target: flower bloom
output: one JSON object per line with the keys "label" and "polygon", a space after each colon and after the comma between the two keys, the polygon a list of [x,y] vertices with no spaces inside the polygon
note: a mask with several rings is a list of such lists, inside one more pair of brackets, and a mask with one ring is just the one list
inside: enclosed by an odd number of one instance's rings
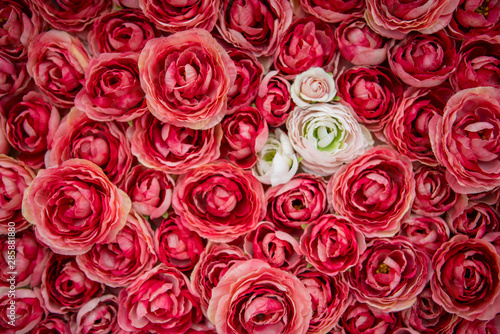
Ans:
{"label": "flower bloom", "polygon": [[361,17],[365,8],[365,0],[343,1],[334,1],[326,2],[315,0],[300,0],[300,3],[305,12],[314,16],[325,22],[334,23],[344,22],[349,19],[355,17]]}
{"label": "flower bloom", "polygon": [[454,207],[447,211],[445,218],[450,230],[454,234],[463,234],[468,236],[471,238],[481,238],[488,233],[500,231],[500,214],[492,206],[479,202],[469,201],[466,206]]}
{"label": "flower bloom", "polygon": [[346,330],[350,333],[359,334],[363,333],[366,334],[377,334],[390,332],[396,324],[397,320],[393,312],[392,313],[376,309],[368,304],[358,302],[355,299],[342,315],[340,322],[340,325],[345,329],[344,334]]}
{"label": "flower bloom", "polygon": [[471,36],[483,35],[490,34],[488,35],[498,34],[500,18],[500,2],[497,0],[479,1],[473,0],[465,0],[460,2],[456,9],[452,19],[449,24],[448,29],[455,38],[468,40]]}
{"label": "flower bloom", "polygon": [[278,75],[278,71],[269,71],[260,83],[257,96],[255,102],[257,108],[263,116],[267,123],[271,126],[278,127],[284,124],[294,106],[290,93],[291,85],[286,79]]}
{"label": "flower bloom", "polygon": [[70,326],[68,320],[64,316],[57,314],[51,313],[38,323],[34,329],[29,333],[34,334],[43,334],[50,333],[53,331],[57,333],[66,334],[71,334]]}
{"label": "flower bloom", "polygon": [[402,220],[401,229],[397,234],[407,237],[413,245],[421,247],[431,257],[440,246],[450,238],[450,230],[445,220],[440,217],[428,217],[413,214]]}
{"label": "flower bloom", "polygon": [[[32,333],[30,332],[44,317],[46,312],[41,301],[35,292],[30,289],[19,289],[15,290],[15,296],[11,297],[11,289],[3,286],[0,290],[0,311],[2,315],[0,318],[0,332],[7,334],[19,334]],[[13,312],[8,308],[14,305],[15,309]],[[14,315],[13,319],[8,315]]]}
{"label": "flower bloom", "polygon": [[0,52],[0,98],[7,97],[13,95],[18,92],[25,90],[30,82],[30,76],[29,72],[27,68],[27,64],[25,60],[20,61]]}
{"label": "flower bloom", "polygon": [[321,68],[314,67],[298,75],[295,79],[291,87],[291,97],[297,107],[305,107],[318,102],[329,102],[333,100],[337,92],[333,77]]}
{"label": "flower bloom", "polygon": [[72,324],[73,332],[78,333],[93,333],[97,332],[102,333],[118,333],[123,330],[119,326],[117,320],[117,315],[119,306],[118,303],[118,298],[113,295],[109,294],[96,298],[94,298],[85,303],[77,312],[74,323]]}

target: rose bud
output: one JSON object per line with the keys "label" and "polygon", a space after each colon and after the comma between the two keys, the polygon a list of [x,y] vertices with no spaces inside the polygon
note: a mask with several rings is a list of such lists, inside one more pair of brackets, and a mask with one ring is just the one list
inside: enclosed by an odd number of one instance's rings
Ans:
{"label": "rose bud", "polygon": [[174,191],[172,206],[176,214],[180,216],[182,224],[189,229],[196,232],[202,237],[215,242],[230,242],[256,228],[257,224],[264,218],[266,212],[264,193],[262,185],[249,171],[245,171],[224,161],[205,165],[190,171],[186,174],[180,176]]}
{"label": "rose bud", "polygon": [[71,33],[77,33],[82,32],[98,17],[111,11],[113,6],[112,0],[98,0],[70,2],[63,0],[56,0],[48,2],[44,0],[31,0],[34,10],[36,10],[51,27],[57,30],[62,30]]}
{"label": "rose bud", "polygon": [[217,332],[221,334],[238,333],[254,333],[258,331],[273,333],[306,333],[312,316],[312,304],[309,292],[296,276],[282,270],[273,267],[261,260],[253,259],[233,265],[222,278],[219,283],[213,290],[207,313],[211,322],[215,324]]}
{"label": "rose bud", "polygon": [[493,207],[483,203],[469,201],[466,207],[453,207],[446,212],[445,218],[450,230],[454,234],[463,234],[468,236],[471,238],[481,238],[486,234],[492,232],[496,232],[500,230],[500,214]]}
{"label": "rose bud", "polygon": [[154,247],[160,261],[168,266],[172,266],[184,272],[190,272],[198,261],[205,245],[204,240],[196,233],[185,228],[180,221],[180,218],[174,214],[162,220],[160,226],[154,231]]}
{"label": "rose bud", "polygon": [[368,304],[358,302],[355,299],[341,316],[340,325],[344,328],[346,333],[361,334],[373,334],[390,333],[396,324],[397,320],[396,317],[393,313],[382,311],[372,307]]}
{"label": "rose bud", "polygon": [[408,214],[415,196],[415,183],[412,165],[408,158],[385,146],[377,146],[364,153],[348,165],[342,166],[330,180],[327,187],[328,199],[335,212],[346,218],[367,237],[389,237],[394,235],[399,231],[401,220]]}
{"label": "rose bud", "polygon": [[140,6],[142,10],[148,19],[155,24],[158,29],[170,33],[187,30],[194,28],[198,28],[210,31],[214,28],[217,18],[217,11],[219,8],[219,0],[204,0],[185,2],[180,2],[171,0],[154,2],[146,0],[139,0]]}
{"label": "rose bud", "polygon": [[117,185],[121,183],[127,174],[131,167],[133,158],[129,141],[127,141],[125,133],[126,125],[115,122],[100,122],[92,120],[82,111],[73,107],[70,112],[61,121],[54,135],[52,148],[47,151],[45,158],[45,164],[48,168],[62,165],[64,161],[75,158],[84,159],[94,163],[102,169],[111,182]]}
{"label": "rose bud", "polygon": [[293,147],[302,159],[301,164],[306,171],[322,176],[331,175],[343,165],[350,162],[373,145],[370,133],[366,128],[358,123],[349,107],[338,103],[330,104],[323,103],[311,105],[307,108],[296,108],[287,120],[287,130]]}
{"label": "rose bud", "polygon": [[199,260],[196,264],[190,276],[191,286],[193,293],[199,297],[202,310],[205,315],[212,296],[212,289],[217,286],[220,280],[230,267],[238,262],[248,260],[250,257],[239,248],[233,245],[224,244],[220,244],[209,242],[201,254]]}
{"label": "rose bud", "polygon": [[194,129],[208,129],[218,124],[227,112],[227,95],[236,75],[236,66],[222,46],[206,31],[201,29],[191,29],[165,37],[149,40],[141,53],[139,60],[139,66],[141,85],[145,93],[149,108],[152,114],[163,122],[167,122],[180,127],[184,126]]}
{"label": "rose bud", "polygon": [[277,71],[269,71],[260,84],[257,97],[256,96],[255,103],[257,108],[271,127],[278,127],[284,124],[294,106],[290,95],[291,85],[287,80],[277,74]]}
{"label": "rose bud", "polygon": [[201,321],[203,315],[200,309],[198,298],[191,293],[189,279],[175,268],[160,264],[151,270],[146,271],[129,286],[120,292],[119,297],[118,323],[123,330],[130,331],[140,331],[152,333],[186,333],[193,323]]}
{"label": "rose bud", "polygon": [[335,36],[338,43],[339,50],[342,57],[355,65],[381,65],[387,58],[387,50],[389,46],[388,39],[379,35],[368,27],[364,19],[359,18],[355,18],[347,21],[343,21],[335,31]]}
{"label": "rose bud", "polygon": [[431,3],[423,2],[413,2],[409,3],[399,0],[394,1],[389,7],[383,0],[366,0],[366,9],[364,13],[364,17],[371,29],[383,36],[396,39],[403,39],[410,31],[415,31],[426,34],[431,34],[442,29],[449,23],[456,8],[460,0],[438,0]]}
{"label": "rose bud", "polygon": [[9,288],[5,287],[6,288],[0,288],[0,314],[2,315],[0,318],[0,332],[7,334],[18,334],[31,333],[30,331],[45,317],[45,311],[43,305],[36,293],[32,290],[28,289],[16,289],[13,297],[12,292]]}
{"label": "rose bud", "polygon": [[265,56],[272,56],[275,52],[282,37],[292,21],[293,11],[289,1],[285,0],[271,0],[264,2],[253,0],[249,2],[238,0],[233,2],[227,1],[222,1],[218,10],[218,20],[216,26],[218,31],[224,40],[236,47],[252,52],[256,57]]}
{"label": "rose bud", "polygon": [[257,155],[258,159],[256,163],[252,168],[253,175],[261,182],[265,184],[271,184],[273,187],[282,184],[286,183],[294,176],[297,171],[299,166],[299,162],[296,155],[289,138],[281,129],[276,128],[274,132],[269,135],[265,144],[261,151]]}
{"label": "rose bud", "polygon": [[127,135],[132,146],[132,153],[136,156],[140,163],[149,168],[159,169],[171,174],[182,174],[193,168],[212,162],[219,158],[220,154],[220,145],[223,134],[220,125],[204,130],[199,130],[176,126],[170,123],[165,123],[156,118],[151,113],[147,113],[140,117],[135,119],[132,125],[127,131]]}
{"label": "rose bud", "polygon": [[447,28],[452,36],[459,40],[463,39],[466,40],[473,36],[490,34],[489,35],[498,34],[500,26],[500,2],[496,0],[479,1],[475,0],[461,0],[455,11],[452,19]]}
{"label": "rose bud", "polygon": [[291,87],[291,97],[297,107],[305,107],[318,102],[329,102],[333,100],[337,92],[334,79],[331,75],[325,72],[322,68],[314,67],[298,75],[295,79]]}
{"label": "rose bud", "polygon": [[69,108],[73,106],[75,97],[82,87],[84,80],[84,76],[85,70],[88,65],[90,58],[82,42],[68,33],[61,31],[52,30],[39,34],[29,46],[27,68],[29,74],[34,80],[38,88],[50,99],[52,103],[58,107]]}
{"label": "rose bud", "polygon": [[320,67],[329,72],[336,70],[339,61],[339,57],[336,40],[331,26],[315,18],[307,17],[294,21],[280,41],[279,48],[275,55],[274,62],[274,67],[287,79],[293,79],[299,74],[313,67]]}
{"label": "rose bud", "polygon": [[431,257],[440,246],[450,238],[450,231],[446,222],[441,217],[429,217],[411,214],[408,218],[403,219],[401,225],[401,230],[397,233],[399,235],[407,237],[413,245],[418,246],[424,250]]}
{"label": "rose bud", "polygon": [[71,334],[71,329],[68,320],[64,316],[57,314],[53,314],[51,313],[36,325],[36,327],[29,333],[34,334]]}
{"label": "rose bud", "polygon": [[28,72],[26,61],[20,61],[9,56],[0,51],[0,99],[14,95],[15,93],[24,91],[30,82],[31,78]]}
{"label": "rose bud", "polygon": [[118,233],[112,242],[105,244],[97,244],[86,253],[76,256],[76,261],[81,269],[87,277],[97,282],[103,283],[111,287],[121,287],[129,285],[134,280],[145,272],[151,270],[157,261],[157,257],[154,247],[153,232],[148,222],[141,216],[133,211],[131,211],[127,218],[126,225]]}
{"label": "rose bud", "polygon": [[118,333],[122,331],[117,322],[117,316],[119,307],[118,303],[118,299],[115,295],[108,294],[101,297],[94,298],[86,302],[78,311],[74,317],[71,325],[73,333]]}
{"label": "rose bud", "polygon": [[23,216],[31,223],[36,225],[36,235],[39,240],[46,244],[56,253],[68,255],[74,255],[83,254],[90,250],[96,243],[108,243],[115,240],[117,234],[124,226],[131,207],[131,202],[127,195],[113,184],[109,180],[98,166],[88,161],[79,159],[71,159],[66,161],[60,166],[39,171],[36,177],[25,192],[22,207]]}
{"label": "rose bud", "polygon": [[138,213],[142,215],[149,216],[151,219],[158,218],[164,215],[170,207],[172,198],[173,190],[175,183],[171,176],[164,171],[156,169],[151,169],[142,165],[138,165],[133,167],[126,177],[121,187],[129,196],[132,202],[132,208]]}
{"label": "rose bud", "polygon": [[305,12],[314,16],[325,22],[334,23],[344,22],[354,17],[361,17],[365,8],[365,0],[343,1],[338,1],[324,2],[313,0],[300,0],[300,4]]}
{"label": "rose bud", "polygon": [[94,298],[99,297],[104,293],[105,286],[88,278],[86,274],[79,268],[73,256],[68,256],[52,254],[42,276],[42,283],[40,289],[41,296],[43,297],[45,308],[52,313],[65,314],[76,311],[84,304],[88,301]]}
{"label": "rose bud", "polygon": [[437,249],[432,259],[432,267],[434,272],[431,278],[432,299],[446,310],[470,321],[477,320],[492,320],[499,311],[500,305],[499,301],[500,289],[500,257],[491,243],[481,239],[471,239],[464,235],[457,235]]}
{"label": "rose bud", "polygon": [[500,185],[500,156],[498,152],[499,141],[498,134],[500,130],[500,89],[491,87],[479,87],[471,89],[463,90],[453,95],[447,103],[442,116],[436,115],[431,119],[429,126],[429,134],[435,155],[439,163],[446,168],[446,178],[454,191],[466,194],[491,190]]}

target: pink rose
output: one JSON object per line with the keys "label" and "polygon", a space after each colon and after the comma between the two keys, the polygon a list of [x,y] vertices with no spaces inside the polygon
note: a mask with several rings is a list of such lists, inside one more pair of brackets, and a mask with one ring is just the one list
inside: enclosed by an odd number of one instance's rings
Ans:
{"label": "pink rose", "polygon": [[284,78],[278,75],[278,71],[269,71],[260,84],[255,102],[257,108],[271,127],[278,127],[284,124],[294,106],[290,93],[291,89],[291,84]]}
{"label": "pink rose", "polygon": [[431,257],[440,246],[450,238],[450,230],[446,222],[440,217],[429,217],[411,214],[409,217],[402,220],[401,229],[397,234],[408,238],[412,244],[421,248]]}
{"label": "pink rose", "polygon": [[379,310],[370,306],[370,305],[356,301],[353,301],[351,304],[341,316],[340,323],[347,333],[359,334],[363,333],[368,334],[379,334],[390,333],[396,324],[397,320],[394,314],[389,312]]}
{"label": "pink rose", "polygon": [[221,127],[218,124],[212,128],[203,130],[180,127],[167,122],[165,123],[156,118],[150,113],[146,113],[141,117],[137,118],[132,125],[127,131],[127,135],[132,146],[132,153],[136,156],[140,163],[149,168],[154,168],[162,170],[168,173],[178,174],[182,174],[193,168],[207,164],[219,158],[220,154],[220,146],[222,135]]}
{"label": "pink rose", "polygon": [[499,329],[500,321],[500,316],[497,315],[493,320],[487,321],[476,320],[470,321],[465,319],[461,319],[455,322],[450,330],[450,332],[458,334],[467,334],[471,333],[478,334],[497,334]]}
{"label": "pink rose", "polygon": [[415,196],[415,181],[411,162],[404,156],[385,146],[378,146],[369,150],[347,165],[342,166],[330,180],[327,187],[328,199],[335,212],[349,220],[367,237],[386,237],[395,235],[400,229],[401,219],[408,214]]}
{"label": "pink rose", "polygon": [[117,322],[117,317],[119,306],[117,297],[110,294],[109,294],[94,298],[85,303],[78,311],[72,324],[72,333],[79,333],[90,334],[93,333],[118,333],[122,331]]}
{"label": "pink rose", "polygon": [[8,141],[6,137],[4,122],[5,124],[5,121],[3,117],[0,112],[0,154],[8,155],[8,154],[10,150],[10,146]]}
{"label": "pink rose", "polygon": [[233,265],[222,278],[218,285],[213,289],[207,313],[211,322],[215,324],[217,332],[221,334],[232,333],[253,333],[261,331],[271,333],[303,334],[307,332],[312,315],[311,298],[308,291],[297,277],[287,272],[272,267],[262,260],[253,259]]}
{"label": "pink rose", "polygon": [[392,0],[388,3],[381,0],[366,0],[366,9],[364,13],[364,17],[370,27],[376,32],[388,38],[403,39],[410,31],[415,31],[426,34],[432,34],[442,29],[449,23],[456,8],[460,0],[444,0],[416,2],[409,2],[397,0]]}
{"label": "pink rose", "polygon": [[359,18],[354,18],[350,20],[343,21],[335,31],[335,36],[337,40],[340,53],[345,59],[355,65],[379,65],[387,59],[387,50],[389,46],[389,40],[371,30],[363,19]]}
{"label": "pink rose", "polygon": [[217,25],[217,29],[226,42],[230,43],[236,47],[252,52],[256,57],[265,56],[272,56],[275,52],[285,32],[292,22],[293,10],[288,0],[271,0],[263,2],[255,0],[247,1],[239,0],[232,2],[223,0],[218,11],[219,13]]}
{"label": "pink rose", "polygon": [[294,79],[295,76],[307,70],[312,67],[320,67],[331,73],[337,67],[339,59],[337,51],[337,46],[332,27],[319,19],[309,17],[296,20],[288,29],[280,41],[279,48],[275,55],[274,62],[275,68],[287,79]]}
{"label": "pink rose", "polygon": [[148,112],[144,93],[141,88],[139,78],[139,71],[137,63],[139,56],[135,53],[105,53],[91,60],[85,72],[85,84],[82,89],[77,95],[75,99],[75,106],[79,109],[85,111],[89,118],[98,121],[110,121],[114,120],[122,122],[130,121]]}
{"label": "pink rose", "polygon": [[132,8],[139,9],[140,7],[140,0],[113,0],[114,4],[118,6],[128,8]]}
{"label": "pink rose", "polygon": [[89,161],[77,159],[72,159],[64,162],[61,166],[39,171],[36,177],[25,192],[22,207],[22,213],[29,222],[36,225],[36,234],[38,239],[49,246],[53,251],[60,254],[71,255],[83,254],[90,250],[96,243],[108,243],[114,240],[117,234],[124,226],[131,206],[130,200],[126,194],[111,183],[100,168]]}
{"label": "pink rose", "polygon": [[69,325],[68,320],[64,317],[58,314],[53,314],[51,313],[36,325],[36,326],[31,332],[31,334],[49,334],[53,333],[62,334],[71,334],[70,326]]}
{"label": "pink rose", "polygon": [[457,235],[440,247],[432,258],[432,266],[434,272],[431,278],[432,299],[446,310],[470,321],[477,320],[492,320],[499,311],[500,305],[499,299],[500,291],[500,257],[491,243],[481,239],[471,239],[463,235]]}
{"label": "pink rose", "polygon": [[168,266],[172,266],[184,272],[190,272],[198,261],[204,249],[205,243],[203,239],[196,233],[185,228],[177,215],[173,214],[167,218],[162,220],[160,226],[154,231],[154,247],[160,261]]}
{"label": "pink rose", "polygon": [[129,141],[127,141],[125,133],[126,125],[121,123],[113,122],[100,122],[92,120],[81,110],[73,108],[61,121],[53,137],[53,145],[47,152],[45,158],[45,164],[47,168],[59,166],[65,161],[74,158],[85,159],[99,166],[110,180],[115,184],[120,184],[124,179],[131,167],[133,158]]}
{"label": "pink rose", "polygon": [[359,261],[349,274],[349,282],[352,290],[357,299],[379,309],[389,312],[398,311],[411,307],[427,284],[430,272],[429,263],[429,258],[425,252],[412,244],[409,240],[403,237],[394,237],[392,238],[381,238],[373,239],[368,243],[366,251],[361,255]]}
{"label": "pink rose", "polygon": [[354,17],[361,17],[363,12],[365,9],[365,0],[343,1],[335,0],[327,2],[315,0],[300,0],[300,3],[305,12],[315,16],[324,22],[333,23],[345,22],[347,20]]}
{"label": "pink rose", "polygon": [[490,190],[500,185],[500,156],[497,148],[499,144],[497,134],[500,130],[500,89],[491,87],[478,87],[461,91],[452,96],[447,103],[442,116],[436,115],[431,119],[429,126],[429,134],[434,152],[438,162],[446,168],[446,177],[453,190],[459,193],[476,193]]}
{"label": "pink rose", "polygon": [[130,331],[142,331],[152,333],[186,333],[193,323],[198,323],[202,318],[202,313],[199,306],[199,300],[191,292],[188,278],[175,268],[161,264],[150,270],[145,272],[129,286],[120,292],[119,297],[118,323],[123,330]]}
{"label": "pink rose", "polygon": [[8,97],[18,92],[25,90],[29,83],[31,79],[26,66],[26,61],[20,61],[9,56],[0,51],[0,98]]}
{"label": "pink rose", "polygon": [[307,225],[300,239],[300,252],[305,255],[308,262],[321,272],[328,275],[333,276],[346,271],[357,263],[360,255],[365,251],[366,247],[365,238],[347,219],[331,214],[326,214]]}
{"label": "pink rose", "polygon": [[196,232],[202,237],[215,242],[229,242],[253,230],[265,215],[266,210],[263,187],[252,174],[224,161],[216,163],[204,165],[190,171],[180,177],[174,190],[172,205],[175,212],[180,216],[182,224],[189,229]]}
{"label": "pink rose", "polygon": [[[44,318],[45,312],[43,305],[34,291],[29,289],[19,289],[15,290],[15,296],[11,298],[11,293],[9,288],[0,288],[0,314],[2,315],[0,318],[0,332],[7,334],[20,334],[31,333],[30,331]],[[12,305],[14,305],[14,309],[12,309]]]}
{"label": "pink rose", "polygon": [[75,97],[82,87],[84,80],[84,76],[85,70],[88,65],[90,58],[82,42],[68,33],[61,31],[51,30],[39,34],[29,46],[27,68],[28,72],[35,82],[40,91],[48,97],[54,105],[64,108],[69,108],[73,106]]}
{"label": "pink rose", "polygon": [[466,207],[453,207],[446,212],[446,221],[450,229],[453,234],[463,234],[468,236],[471,238],[481,238],[486,234],[492,232],[496,232],[500,230],[500,214],[493,207],[483,203],[469,201]]}
{"label": "pink rose", "polygon": [[297,107],[307,107],[315,103],[322,102],[331,102],[336,95],[337,91],[334,80],[332,75],[326,72],[321,68],[317,67],[313,67],[298,75],[293,82],[291,89],[291,97]]}
{"label": "pink rose", "polygon": [[98,56],[101,53],[126,52],[130,51],[135,52],[140,52],[143,48],[148,40],[157,37],[158,34],[152,22],[147,19],[142,11],[138,9],[121,9],[101,16],[93,22],[92,29],[88,35],[89,49],[94,56]]}
{"label": "pink rose", "polygon": [[500,2],[497,0],[490,0],[485,2],[476,0],[461,0],[448,27],[449,31],[458,39],[467,39],[471,36],[490,34],[491,35],[498,34],[500,18]]}
{"label": "pink rose", "polygon": [[79,268],[74,257],[54,254],[52,254],[49,260],[42,277],[42,283],[40,289],[41,296],[43,297],[45,308],[52,313],[65,314],[76,311],[84,304],[88,301],[94,298],[99,297],[104,293],[105,286],[88,278],[84,272]]}
{"label": "pink rose", "polygon": [[147,42],[139,58],[139,67],[141,84],[146,96],[149,108],[153,115],[164,122],[168,122],[176,126],[183,126],[195,129],[207,129],[217,125],[227,112],[227,95],[236,75],[236,69],[233,62],[227,53],[206,30],[198,29],[189,29],[191,30],[176,33],[167,37],[153,39]]}
{"label": "pink rose", "polygon": [[142,165],[138,165],[133,167],[127,175],[121,187],[129,196],[132,202],[132,208],[138,213],[150,217],[151,219],[158,218],[164,215],[170,207],[172,198],[173,190],[175,182],[167,172],[161,170],[148,168]]}
{"label": "pink rose", "polygon": [[76,261],[81,269],[87,277],[97,282],[103,283],[111,287],[121,287],[129,285],[134,280],[145,272],[151,270],[157,261],[157,256],[155,252],[154,245],[153,232],[149,223],[140,215],[131,210],[127,218],[126,225],[118,233],[113,241],[106,244],[97,244],[84,254],[76,256]]}

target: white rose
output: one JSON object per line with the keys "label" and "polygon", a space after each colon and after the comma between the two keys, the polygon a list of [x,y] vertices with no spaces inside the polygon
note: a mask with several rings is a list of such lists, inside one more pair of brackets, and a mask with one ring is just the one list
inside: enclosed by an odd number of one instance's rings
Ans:
{"label": "white rose", "polygon": [[306,107],[311,104],[319,102],[329,102],[333,100],[337,92],[335,82],[331,74],[327,73],[324,69],[316,67],[317,68],[311,68],[296,77],[291,87],[291,98],[298,107]]}

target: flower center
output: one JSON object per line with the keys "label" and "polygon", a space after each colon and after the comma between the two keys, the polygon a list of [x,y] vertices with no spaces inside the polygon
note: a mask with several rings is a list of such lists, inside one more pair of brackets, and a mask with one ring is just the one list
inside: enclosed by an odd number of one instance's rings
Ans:
{"label": "flower center", "polygon": [[483,1],[482,5],[475,9],[475,12],[483,15],[484,16],[488,16],[489,11],[489,7],[488,4],[490,0],[487,0]]}
{"label": "flower center", "polygon": [[301,200],[297,199],[296,199],[292,201],[292,205],[296,210],[300,210],[304,208],[304,206]]}
{"label": "flower center", "polygon": [[380,274],[381,273],[385,274],[389,273],[389,268],[385,263],[381,263],[378,267],[376,271],[376,273]]}

